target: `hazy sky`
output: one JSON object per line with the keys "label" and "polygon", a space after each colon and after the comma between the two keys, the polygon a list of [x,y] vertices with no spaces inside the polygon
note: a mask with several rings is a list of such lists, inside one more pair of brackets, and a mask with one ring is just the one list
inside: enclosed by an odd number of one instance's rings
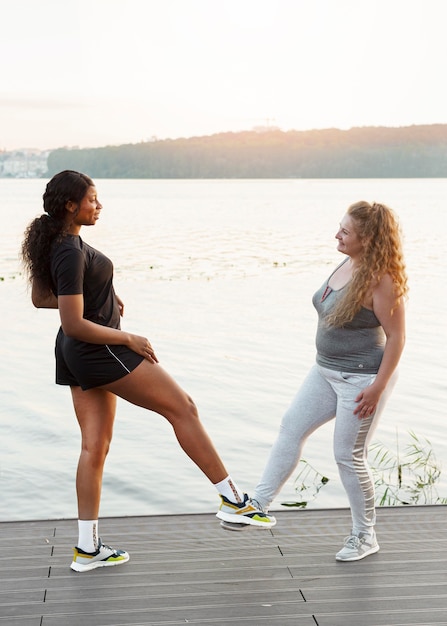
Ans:
{"label": "hazy sky", "polygon": [[0,0],[0,149],[34,147],[43,149],[78,145],[82,147],[138,142],[153,138],[174,138],[250,129],[258,125],[275,125],[284,130],[374,125],[397,126],[416,124],[447,123],[447,88],[445,84],[447,53],[446,18],[447,0],[46,0]]}

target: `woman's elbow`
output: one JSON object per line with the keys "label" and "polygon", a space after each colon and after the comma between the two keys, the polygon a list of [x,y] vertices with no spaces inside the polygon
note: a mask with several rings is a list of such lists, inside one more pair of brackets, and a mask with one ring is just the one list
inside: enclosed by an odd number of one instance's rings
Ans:
{"label": "woman's elbow", "polygon": [[405,333],[400,333],[397,335],[395,335],[392,341],[392,345],[393,345],[395,350],[401,355],[403,351],[405,346],[406,338]]}
{"label": "woman's elbow", "polygon": [[42,308],[43,306],[43,301],[44,299],[42,294],[42,290],[37,288],[37,286],[33,283],[31,291],[31,300],[34,307],[38,308]]}
{"label": "woman's elbow", "polygon": [[57,298],[44,297],[40,294],[33,293],[31,296],[31,301],[35,308],[57,308]]}
{"label": "woman's elbow", "polygon": [[31,292],[31,301],[34,307],[39,308],[47,308],[58,309],[58,299],[54,293],[50,290],[41,286],[37,283],[33,281]]}
{"label": "woman's elbow", "polygon": [[41,302],[39,298],[34,294],[31,295],[31,300],[34,307],[37,308],[41,308]]}
{"label": "woman's elbow", "polygon": [[79,333],[77,330],[75,325],[68,323],[61,323],[62,330],[65,336],[70,338],[75,339],[79,338]]}
{"label": "woman's elbow", "polygon": [[73,339],[84,340],[85,334],[85,328],[83,324],[83,319],[79,320],[75,318],[66,318],[65,316],[61,316],[61,324],[62,330],[65,336]]}

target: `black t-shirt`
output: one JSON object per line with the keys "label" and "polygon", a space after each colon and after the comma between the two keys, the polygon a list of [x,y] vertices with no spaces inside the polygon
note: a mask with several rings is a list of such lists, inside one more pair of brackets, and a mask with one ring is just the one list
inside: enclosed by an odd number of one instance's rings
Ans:
{"label": "black t-shirt", "polygon": [[106,256],[83,241],[79,235],[65,235],[61,242],[54,243],[51,255],[51,272],[55,296],[84,294],[84,318],[102,325],[120,329],[120,313],[112,282],[113,278],[113,264]]}

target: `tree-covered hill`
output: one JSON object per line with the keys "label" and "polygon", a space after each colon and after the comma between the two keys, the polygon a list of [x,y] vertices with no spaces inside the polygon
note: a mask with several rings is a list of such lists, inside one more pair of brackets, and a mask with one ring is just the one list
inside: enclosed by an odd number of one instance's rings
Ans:
{"label": "tree-covered hill", "polygon": [[447,177],[447,125],[438,124],[395,128],[383,127],[364,127],[347,130],[330,129],[303,131],[286,131],[268,129],[264,132],[250,131],[188,138],[159,140],[142,143],[87,149],[57,149],[49,154],[48,171],[50,176],[63,169],[73,169],[86,172],[94,178],[354,178]]}

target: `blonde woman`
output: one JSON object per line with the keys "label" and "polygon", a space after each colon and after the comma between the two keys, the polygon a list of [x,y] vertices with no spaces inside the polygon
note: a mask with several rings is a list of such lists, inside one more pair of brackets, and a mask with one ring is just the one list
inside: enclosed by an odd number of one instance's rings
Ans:
{"label": "blonde woman", "polygon": [[253,497],[256,505],[267,511],[276,495],[297,466],[306,439],[321,425],[335,419],[334,452],[341,479],[349,500],[352,517],[352,530],[335,558],[340,561],[357,561],[379,550],[374,528],[376,519],[375,510],[374,486],[367,460],[368,445],[395,382],[397,368],[405,343],[404,301],[407,293],[407,279],[403,259],[398,222],[392,210],[380,204],[370,204],[362,201],[350,206],[336,235],[339,251],[346,257],[312,297],[319,318],[316,336],[317,360],[282,420],[280,431]]}

